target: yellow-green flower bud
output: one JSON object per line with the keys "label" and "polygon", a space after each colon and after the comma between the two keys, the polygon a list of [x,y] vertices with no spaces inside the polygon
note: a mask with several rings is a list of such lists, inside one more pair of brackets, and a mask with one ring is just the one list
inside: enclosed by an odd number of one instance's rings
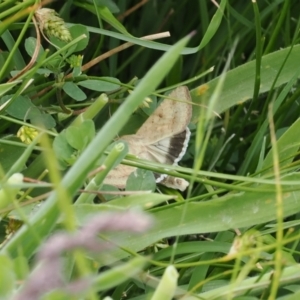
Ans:
{"label": "yellow-green flower bud", "polygon": [[[147,98],[144,98],[143,102],[138,106],[141,108],[145,108],[143,107],[149,108],[149,103],[152,103],[152,99],[150,97],[145,97]],[[130,90],[127,91],[131,94],[133,92]]]}
{"label": "yellow-green flower bud", "polygon": [[18,130],[17,135],[21,140],[22,142],[26,144],[30,144],[36,137],[38,135],[38,131],[35,129],[27,126],[23,126]]}

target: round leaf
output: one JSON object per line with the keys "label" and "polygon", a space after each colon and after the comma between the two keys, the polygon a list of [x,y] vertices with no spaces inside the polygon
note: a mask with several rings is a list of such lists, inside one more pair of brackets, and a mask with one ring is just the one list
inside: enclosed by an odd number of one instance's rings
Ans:
{"label": "round leaf", "polygon": [[154,175],[152,171],[141,169],[137,169],[136,171],[132,172],[128,178],[126,185],[126,190],[131,191],[140,191],[145,190],[150,191],[148,190],[154,191],[156,187],[156,184]]}

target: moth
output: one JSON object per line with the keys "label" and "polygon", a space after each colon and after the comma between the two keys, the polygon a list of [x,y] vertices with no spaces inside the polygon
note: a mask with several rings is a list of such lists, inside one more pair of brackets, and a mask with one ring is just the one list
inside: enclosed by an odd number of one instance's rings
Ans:
{"label": "moth", "polygon": [[[122,136],[120,140],[127,142],[129,149],[129,153],[142,159],[170,165],[177,165],[185,153],[187,148],[190,136],[190,129],[187,127],[190,122],[192,113],[191,97],[187,86],[181,86],[172,91],[161,103],[135,134]],[[115,169],[111,170],[104,181],[105,184],[113,185],[121,189],[125,189],[127,178],[137,168],[120,164]],[[157,182],[166,186],[184,191],[187,187],[189,183],[183,179],[162,174],[153,173]],[[177,98],[179,101],[172,100]]]}

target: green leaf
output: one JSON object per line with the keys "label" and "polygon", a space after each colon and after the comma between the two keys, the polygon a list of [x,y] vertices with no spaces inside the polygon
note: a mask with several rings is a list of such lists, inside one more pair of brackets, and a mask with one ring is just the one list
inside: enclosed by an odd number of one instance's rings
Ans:
{"label": "green leaf", "polygon": [[74,161],[75,150],[69,144],[66,137],[66,130],[64,130],[57,136],[55,138],[53,142],[53,149],[58,159],[63,161],[69,164],[72,164]]}
{"label": "green leaf", "polygon": [[[10,137],[6,139],[0,139],[0,154],[1,152],[0,159],[0,164],[5,174],[10,169],[17,160],[24,152],[26,148],[14,145],[11,145],[6,142],[12,141],[16,141],[20,142],[20,140],[14,137]],[[3,140],[6,143],[2,143]]]}
{"label": "green leaf", "polygon": [[155,178],[153,172],[143,169],[137,169],[137,170],[131,173],[128,178],[126,184],[126,190],[129,191],[154,191],[156,187],[156,186]]}
{"label": "green leaf", "polygon": [[[29,114],[31,109],[35,108],[31,101],[28,97],[19,95],[14,102],[12,102],[6,110],[7,113],[11,116],[20,119],[27,119],[29,118]],[[11,98],[14,96],[12,95],[7,95],[3,97],[2,97],[0,101],[0,105],[6,102]]]}
{"label": "green leaf", "polygon": [[112,206],[109,204],[101,204],[103,205],[96,204],[92,204],[82,203],[80,204],[75,204],[74,206],[74,210],[76,218],[76,222],[78,222],[78,224],[82,225],[86,224],[87,220],[98,213],[109,212],[117,212],[124,211],[124,209],[120,207]]}
{"label": "green leaf", "polygon": [[53,290],[51,291],[45,295],[42,296],[42,299],[45,300],[64,300],[70,298],[70,294],[65,291],[61,290]]}
{"label": "green leaf", "polygon": [[[3,297],[7,296],[12,293],[13,290],[15,285],[15,275],[13,271],[13,264],[11,260],[5,255],[0,255],[0,296]],[[5,299],[7,298],[2,298]]]}
{"label": "green leaf", "polygon": [[21,80],[17,80],[12,82],[0,84],[0,96],[1,96],[5,94],[12,89],[18,84],[22,82]]}
{"label": "green leaf", "polygon": [[[1,36],[1,40],[4,42],[7,47],[8,51],[12,51],[16,43],[16,39],[15,38],[9,30],[5,30]],[[16,69],[20,70],[24,68],[26,65],[26,64],[23,57],[24,56],[21,52],[21,49],[17,48],[14,54],[14,57],[13,62],[15,65]],[[0,26],[1,27],[1,26],[3,23]]]}
{"label": "green leaf", "polygon": [[30,143],[32,144],[27,145],[24,152],[15,160],[13,164],[10,168],[6,173],[6,177],[10,177],[11,176],[15,173],[19,173],[23,171],[25,166],[26,166],[27,162],[33,151],[38,140],[36,139],[35,139]]}
{"label": "green leaf", "polygon": [[169,265],[165,270],[162,277],[161,277],[160,281],[153,294],[151,298],[151,300],[172,300],[175,294],[177,287],[177,282],[179,275],[179,274],[176,269],[173,265]]}
{"label": "green leaf", "polygon": [[85,147],[94,139],[96,132],[94,122],[91,120],[87,119],[82,122],[79,127],[82,137],[85,141],[85,143],[84,147]]}
{"label": "green leaf", "polygon": [[215,35],[220,25],[223,18],[227,0],[222,0],[220,4],[219,9],[217,10],[210,23],[200,44],[198,48],[198,50],[199,50],[205,47]]}
{"label": "green leaf", "polygon": [[[95,0],[96,5],[99,6],[106,6],[111,12],[112,13],[119,13],[120,11],[119,7],[111,0]],[[87,1],[91,3],[93,2],[90,0]]]}
{"label": "green leaf", "polygon": [[[204,300],[217,299],[230,299],[233,294],[237,296],[243,293],[247,294],[250,289],[252,293],[260,292],[270,287],[270,278],[274,272],[272,269],[271,271],[257,276],[251,276],[245,279],[238,284],[234,282],[230,284],[223,285],[223,286],[206,291],[195,296],[190,296],[187,300],[198,300],[199,298]],[[295,265],[283,268],[280,278],[280,285],[287,282],[291,284],[293,282],[298,283],[300,278],[299,271],[299,267],[296,263]],[[298,299],[300,293],[296,293],[298,297],[289,297],[283,299],[291,300]],[[258,281],[260,285],[255,285]],[[239,299],[238,297],[234,297],[234,299]],[[282,299],[278,297],[277,299]]]}
{"label": "green leaf", "polygon": [[91,141],[94,138],[95,134],[95,129],[94,122],[91,120],[86,120],[78,126],[69,126],[66,130],[66,134],[65,134],[67,141],[72,148],[79,150],[83,150]]}
{"label": "green leaf", "polygon": [[[100,194],[102,190],[104,193],[102,195],[106,202],[110,201],[109,202],[115,199],[119,199],[119,189],[116,187],[111,185],[103,184],[101,187],[101,191],[99,192]],[[115,192],[115,194],[104,194],[108,191],[109,192]]]}
{"label": "green leaf", "polygon": [[84,144],[86,143],[82,140],[82,136],[80,131],[77,127],[71,126],[67,128],[65,132],[66,132],[65,136],[68,143],[71,147],[75,149],[80,150],[84,149]]}
{"label": "green leaf", "polygon": [[38,74],[44,75],[44,77],[48,77],[49,75],[53,73],[51,70],[44,68],[39,68],[37,71]]}
{"label": "green leaf", "polygon": [[[279,297],[276,299],[281,300],[298,300],[300,296],[300,286],[295,284],[296,285],[292,285],[295,287],[296,291],[295,291],[291,294],[286,295],[286,296]],[[289,286],[286,286],[286,289],[289,289]]]}
{"label": "green leaf", "polygon": [[[298,151],[300,144],[300,134],[299,136],[300,128],[300,119],[299,119],[291,125],[279,139],[276,143],[276,145],[278,152],[280,164],[280,168],[282,168],[289,165],[293,160],[296,155],[298,155]],[[263,163],[262,169],[267,168],[269,168],[273,166],[273,148],[272,148],[267,155]]]}
{"label": "green leaf", "polygon": [[125,197],[115,199],[110,201],[108,205],[119,207],[125,209],[129,209],[133,207],[141,207],[146,210],[169,200],[173,199],[177,196],[171,195],[167,195],[152,193],[141,193],[143,194],[132,195]]}
{"label": "green leaf", "polygon": [[147,262],[147,259],[141,256],[139,256],[134,258],[128,262],[119,266],[115,266],[115,267],[109,270],[104,272],[97,276],[94,282],[94,287],[99,293],[99,291],[103,291],[111,288],[120,284],[126,280],[141,272],[141,271]]}
{"label": "green leaf", "polygon": [[82,101],[86,99],[87,98],[85,93],[79,88],[78,87],[77,85],[72,82],[66,82],[63,86],[63,88],[64,92],[72,98],[77,101]]}
{"label": "green leaf", "polygon": [[22,184],[24,175],[20,173],[15,173],[9,177],[7,175],[7,180],[5,183],[6,185],[1,187],[0,190],[0,211],[4,209],[5,209],[12,204],[13,200],[15,200],[17,195],[19,192],[21,188],[19,187],[13,187],[13,185],[18,185]]}
{"label": "green leaf", "polygon": [[[222,92],[222,96],[221,100],[217,102],[214,108],[215,112],[221,113],[233,106],[251,99],[253,94],[255,75],[255,67],[256,61],[251,61],[227,72]],[[260,93],[263,93],[270,90],[277,75],[291,48],[290,47],[277,51],[262,57]],[[278,87],[287,82],[292,78],[299,69],[295,63],[295,61],[300,61],[300,45],[293,46],[293,48],[276,82],[275,87]],[[208,101],[214,92],[220,77],[218,77],[191,91],[193,102],[200,103],[202,105]],[[197,122],[199,114],[200,108],[194,105],[193,110],[193,122]]]}
{"label": "green leaf", "polygon": [[129,34],[125,27],[116,19],[107,7],[103,6],[102,6],[98,8],[98,10],[102,19],[104,20],[114,28],[118,31],[122,33],[127,35]]}
{"label": "green leaf", "polygon": [[[25,40],[25,49],[26,51],[29,55],[31,57],[33,56],[36,46],[36,38],[30,37]],[[44,55],[44,50],[42,46],[43,45],[40,45],[39,52],[37,58],[38,61],[40,57]]]}
{"label": "green leaf", "polygon": [[54,56],[48,61],[43,65],[52,72],[55,73],[57,73],[61,71],[61,69],[65,64],[60,56]]}
{"label": "green leaf", "polygon": [[21,256],[20,256],[13,260],[14,266],[14,271],[18,280],[24,280],[28,274],[29,272],[29,263],[28,261],[25,257]]}
{"label": "green leaf", "polygon": [[[128,36],[129,34],[125,27],[116,19],[108,8],[104,6],[98,6],[96,8],[101,18],[104,20],[114,28],[123,34]],[[95,6],[82,2],[76,1],[77,6],[81,7],[93,13],[94,14],[96,14],[95,10]]]}
{"label": "green leaf", "polygon": [[[3,66],[6,61],[7,61],[9,54],[8,52],[0,52],[0,66]],[[12,59],[9,63],[9,64],[7,68],[3,74],[3,78],[7,77],[9,74],[14,68],[14,63]]]}
{"label": "green leaf", "polygon": [[[213,232],[220,232],[236,228],[243,228],[257,225],[276,220],[277,215],[276,192],[274,187],[274,192],[262,192],[258,190],[257,192],[245,192],[228,194],[222,197],[205,202],[186,202],[180,205],[174,206],[172,205],[166,206],[159,210],[155,210],[152,214],[156,222],[153,228],[148,231],[146,235],[136,239],[134,235],[128,236],[121,246],[128,247],[133,251],[139,251],[164,238],[172,236],[198,234]],[[297,188],[297,183],[300,178],[300,174],[294,174],[284,177],[284,180],[295,180],[295,184],[293,193],[283,193],[283,218],[295,214],[300,211],[299,202],[294,200],[300,198],[300,192]],[[125,257],[127,254],[117,249],[112,255],[109,263],[118,259]],[[112,235],[109,234],[105,237],[109,239],[113,238],[117,239],[122,237],[115,233]],[[273,186],[267,186],[269,189]],[[178,223],[181,219],[182,223]],[[182,216],[185,216],[183,221]]]}
{"label": "green leaf", "polygon": [[89,40],[89,31],[88,31],[86,26],[78,24],[75,25],[70,27],[69,26],[69,30],[73,39],[74,39],[84,34],[85,36],[86,34],[86,38],[81,40],[77,43],[75,47],[74,46],[69,50],[68,51],[69,54],[74,52],[78,52],[83,50],[87,47]]}
{"label": "green leaf", "polygon": [[120,88],[120,82],[118,79],[110,77],[100,77],[99,80],[87,80],[79,82],[78,85],[86,88],[92,90],[102,92],[108,92],[113,91],[119,88]]}
{"label": "green leaf", "polygon": [[[176,255],[187,254],[195,253],[199,253],[199,249],[201,249],[201,252],[210,253],[216,253],[216,252],[224,254],[228,254],[232,245],[231,243],[214,241],[213,243],[210,241],[193,241],[191,242],[183,242],[179,243],[176,247]],[[174,250],[172,247],[167,247],[154,254],[153,259],[158,261],[161,260],[167,260],[171,257]]]}
{"label": "green leaf", "polygon": [[56,122],[54,118],[49,114],[43,113],[37,109],[32,111],[35,111],[30,113],[29,112],[29,116],[31,123],[37,126],[42,126],[43,128],[50,129],[54,128],[56,126]]}

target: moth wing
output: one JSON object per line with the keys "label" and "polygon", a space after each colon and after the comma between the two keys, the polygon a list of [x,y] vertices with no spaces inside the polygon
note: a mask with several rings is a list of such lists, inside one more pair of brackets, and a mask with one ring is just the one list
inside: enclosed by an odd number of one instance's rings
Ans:
{"label": "moth wing", "polygon": [[189,186],[189,182],[184,179],[177,177],[170,176],[166,176],[165,179],[164,177],[160,183],[161,184],[174,189],[178,189],[181,191],[185,191],[188,186]]}
{"label": "moth wing", "polygon": [[[192,114],[192,105],[186,101],[191,102],[191,98],[187,87],[183,86],[173,90],[169,97],[177,99],[184,102],[175,101],[165,98],[154,112],[134,135],[128,135],[120,138],[128,143],[129,149],[129,153],[137,156],[143,159],[160,163],[173,165],[178,163],[186,152],[187,147],[190,135],[190,131],[187,127],[190,121]],[[103,183],[110,184],[122,189],[125,188],[127,179],[130,174],[137,169],[134,167],[123,165],[119,165],[110,171]],[[158,183],[168,176],[163,174],[155,174],[156,180]]]}
{"label": "moth wing", "polygon": [[126,187],[126,183],[128,178],[130,174],[136,170],[136,169],[137,168],[120,164],[119,165],[110,171],[106,177],[104,181],[105,184],[107,184],[115,186],[120,189],[124,189]]}
{"label": "moth wing", "polygon": [[176,101],[166,98],[164,99],[158,107],[153,113],[146,121],[137,132],[136,135],[143,137],[144,143],[147,144],[152,144],[167,137],[169,137],[177,134],[183,132],[189,123],[192,115],[192,105],[187,102],[191,102],[191,97],[188,88],[185,86],[181,86],[172,91],[169,96],[171,98],[180,100],[181,101]]}
{"label": "moth wing", "polygon": [[[109,172],[104,181],[105,184],[108,184],[113,185],[121,189],[123,189],[126,187],[126,183],[128,178],[130,174],[136,170],[136,168],[134,167],[120,164],[117,166]],[[137,156],[140,157],[140,154],[144,152],[145,150],[143,144],[143,143],[140,138],[135,135],[125,135],[127,136],[123,136],[118,140],[122,140],[127,142],[129,149],[129,153]]]}
{"label": "moth wing", "polygon": [[141,152],[138,157],[148,160],[158,162],[162,164],[176,165],[182,158],[185,153],[187,148],[190,135],[190,131],[186,126],[185,130],[175,135],[163,138],[152,144],[149,144],[145,146],[146,151]]}

